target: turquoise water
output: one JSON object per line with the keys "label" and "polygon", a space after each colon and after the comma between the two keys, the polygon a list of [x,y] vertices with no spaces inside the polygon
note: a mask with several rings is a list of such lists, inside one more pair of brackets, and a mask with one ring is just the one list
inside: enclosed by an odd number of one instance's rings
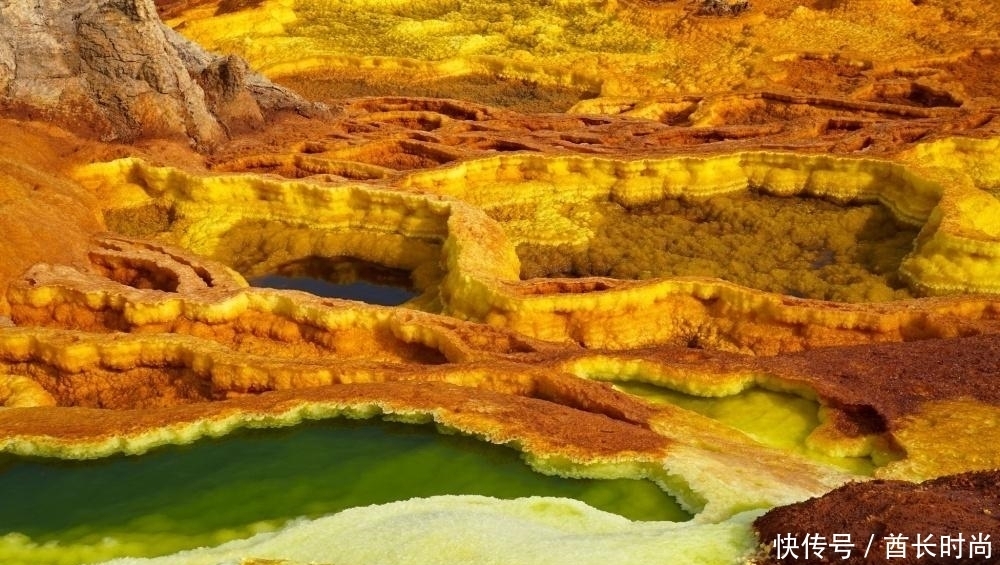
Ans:
{"label": "turquoise water", "polygon": [[[0,535],[15,531],[28,536],[35,545],[58,540],[61,546],[96,544],[110,538],[122,543],[108,555],[160,555],[203,545],[212,545],[279,527],[289,519],[301,516],[315,517],[352,507],[444,494],[475,494],[506,498],[540,495],[576,498],[600,509],[638,520],[685,520],[691,517],[651,481],[566,479],[542,475],[531,470],[514,450],[462,436],[438,434],[433,427],[378,422],[326,421],[283,429],[241,431],[221,439],[199,441],[191,445],[161,448],[141,456],[117,456],[95,461],[71,461],[3,456],[0,462]],[[0,539],[0,554],[13,541]],[[33,562],[67,563],[39,558]]]}

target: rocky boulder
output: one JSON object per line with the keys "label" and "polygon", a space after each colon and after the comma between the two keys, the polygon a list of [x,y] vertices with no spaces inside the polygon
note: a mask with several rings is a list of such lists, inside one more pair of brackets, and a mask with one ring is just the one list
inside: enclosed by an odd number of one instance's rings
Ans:
{"label": "rocky boulder", "polygon": [[77,131],[97,136],[104,140],[127,141],[150,137],[187,137],[198,147],[210,147],[234,131],[260,127],[271,112],[287,110],[310,113],[322,111],[286,89],[276,86],[252,71],[239,57],[209,54],[162,23],[152,0],[11,0],[0,5],[0,114],[53,121]]}

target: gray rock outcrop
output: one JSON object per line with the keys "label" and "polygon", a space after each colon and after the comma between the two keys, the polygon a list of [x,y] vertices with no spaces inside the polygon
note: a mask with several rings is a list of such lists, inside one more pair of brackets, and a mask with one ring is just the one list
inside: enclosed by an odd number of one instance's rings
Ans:
{"label": "gray rock outcrop", "polygon": [[151,137],[186,137],[199,147],[210,147],[235,130],[260,128],[268,114],[282,109],[314,114],[323,110],[251,71],[242,58],[209,54],[162,23],[152,0],[11,0],[0,3],[0,114],[47,120],[108,140],[128,141]]}

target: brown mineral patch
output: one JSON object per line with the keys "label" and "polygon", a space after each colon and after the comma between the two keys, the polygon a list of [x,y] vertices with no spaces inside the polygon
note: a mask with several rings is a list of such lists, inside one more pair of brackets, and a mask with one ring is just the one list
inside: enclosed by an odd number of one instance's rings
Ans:
{"label": "brown mineral patch", "polygon": [[263,2],[263,0],[221,0],[216,11],[215,15],[222,15],[239,11],[241,10],[254,8],[260,6]]}
{"label": "brown mineral patch", "polygon": [[203,6],[209,6],[216,5],[215,16],[237,12],[241,10],[259,7],[263,2],[263,0],[154,0],[158,13],[162,19],[167,20],[180,16],[186,11]]}
{"label": "brown mineral patch", "polygon": [[960,58],[945,68],[947,72],[964,79],[963,86],[965,93],[971,97],[982,97],[992,99],[1000,98],[1000,50],[974,50],[968,56]]}
{"label": "brown mineral patch", "polygon": [[866,65],[858,62],[846,61],[839,57],[831,56],[800,56],[784,63],[784,76],[779,76],[778,81],[793,90],[820,94],[831,94],[853,91],[865,81],[864,73]]}
{"label": "brown mineral patch", "polygon": [[[888,563],[924,564],[959,563],[973,565],[996,564],[995,552],[989,551],[1000,534],[1000,471],[984,471],[947,476],[917,484],[900,481],[876,481],[848,484],[821,497],[771,510],[753,523],[761,543],[770,545],[755,563],[761,564],[836,563],[870,565]],[[806,556],[800,546],[794,549],[794,555],[777,551],[775,540],[779,535],[787,541],[789,535],[800,545],[805,535],[822,536],[827,546],[819,559],[812,550]],[[830,546],[837,534],[850,536],[853,548],[848,558]],[[946,535],[949,554],[941,553],[942,539]],[[917,548],[917,542],[930,544]],[[960,535],[962,541],[953,545]]]}
{"label": "brown mineral patch", "polygon": [[375,72],[357,73],[349,71],[335,71],[335,77],[331,77],[330,73],[290,75],[276,79],[276,82],[297,92],[309,99],[334,105],[344,98],[395,96],[462,99],[525,113],[545,113],[564,112],[582,99],[595,97],[596,93],[575,88],[541,84],[529,80],[482,75],[472,75],[416,81],[408,81],[394,74]]}
{"label": "brown mineral patch", "polygon": [[[6,289],[7,284],[34,263],[48,258],[71,264],[79,264],[86,260],[87,239],[103,229],[99,218],[97,200],[81,187],[59,175],[66,165],[65,160],[84,148],[84,142],[57,130],[40,124],[24,124],[8,120],[0,120],[0,172],[0,248],[5,251],[0,265],[0,289]],[[0,296],[0,315],[6,314],[9,310],[4,291]]]}
{"label": "brown mineral patch", "polygon": [[1000,405],[1000,381],[996,378],[1000,360],[1000,335],[983,335],[951,339],[931,339],[917,342],[820,349],[762,360],[767,369],[790,381],[806,382],[833,406],[863,415],[867,410],[874,422],[880,421],[891,429],[895,421],[918,410],[923,403],[933,400],[968,399],[988,405]]}
{"label": "brown mineral patch", "polygon": [[664,454],[672,442],[640,426],[542,400],[514,396],[442,383],[415,382],[411,383],[362,383],[340,386],[327,386],[252,395],[214,403],[200,403],[127,410],[96,410],[88,408],[32,408],[28,419],[23,409],[0,410],[0,433],[4,437],[51,437],[67,443],[97,443],[118,437],[136,437],[157,432],[166,424],[175,429],[217,421],[240,414],[256,414],[260,419],[309,406],[376,407],[384,414],[432,414],[438,422],[484,437],[495,443],[514,443],[535,454],[558,454],[582,461],[611,458],[653,458]]}
{"label": "brown mineral patch", "polygon": [[[862,152],[865,157],[891,157],[915,143],[930,141],[946,134],[982,138],[994,135],[1000,126],[995,109],[935,107],[867,101],[835,96],[824,97],[765,92],[660,100],[621,115],[608,116],[544,113],[565,110],[561,105],[528,108],[485,97],[488,103],[425,97],[326,98],[336,111],[328,121],[304,120],[294,115],[275,116],[260,132],[249,132],[221,144],[208,158],[218,170],[268,172],[292,178],[326,179],[332,173],[348,178],[393,180],[393,170],[427,170],[449,162],[506,152],[530,151],[550,155],[559,154],[602,155],[633,158],[671,154],[712,155],[728,151],[769,150],[850,155]],[[697,106],[706,117],[693,124],[689,119],[691,111],[678,108]],[[383,170],[360,170],[363,163],[390,164]],[[328,79],[338,85],[350,82]]]}
{"label": "brown mineral patch", "polygon": [[188,9],[197,5],[197,3],[190,0],[154,0],[158,14],[164,20],[170,19],[179,15]]}
{"label": "brown mineral patch", "polygon": [[820,424],[805,441],[807,446],[825,453],[873,457],[876,477],[921,480],[964,471],[990,469],[1000,465],[995,445],[1000,413],[1000,388],[995,377],[1000,361],[1000,338],[990,335],[924,340],[918,342],[825,348],[765,358],[743,356],[710,351],[661,347],[630,352],[578,353],[561,364],[570,373],[604,380],[641,381],[703,397],[728,396],[755,386],[774,391],[790,392],[819,402]]}

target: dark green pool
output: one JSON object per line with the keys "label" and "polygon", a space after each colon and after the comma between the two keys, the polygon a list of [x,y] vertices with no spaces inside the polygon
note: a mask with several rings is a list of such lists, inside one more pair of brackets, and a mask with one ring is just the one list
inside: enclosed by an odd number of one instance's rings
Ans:
{"label": "dark green pool", "polygon": [[[118,456],[96,461],[74,462],[0,455],[0,555],[9,554],[10,544],[32,546],[25,550],[33,563],[67,563],[71,561],[47,559],[48,551],[33,552],[36,545],[58,540],[61,547],[99,545],[113,538],[118,546],[99,552],[102,559],[118,555],[156,555],[221,542],[280,527],[286,520],[301,516],[314,517],[353,507],[442,494],[475,494],[511,498],[536,495],[570,497],[635,520],[685,520],[691,517],[651,481],[562,479],[538,474],[525,465],[516,451],[462,436],[438,434],[432,427],[369,421],[357,422],[337,420],[305,424],[286,429],[242,431],[218,440],[204,440],[188,446],[162,448],[141,456]],[[15,531],[30,538],[6,536]]]}
{"label": "dark green pool", "polygon": [[394,306],[402,304],[415,297],[418,293],[396,286],[360,281],[344,284],[335,283],[318,278],[302,277],[296,276],[268,275],[261,277],[255,278],[248,281],[252,286],[305,291],[323,297],[355,300],[377,305]]}

